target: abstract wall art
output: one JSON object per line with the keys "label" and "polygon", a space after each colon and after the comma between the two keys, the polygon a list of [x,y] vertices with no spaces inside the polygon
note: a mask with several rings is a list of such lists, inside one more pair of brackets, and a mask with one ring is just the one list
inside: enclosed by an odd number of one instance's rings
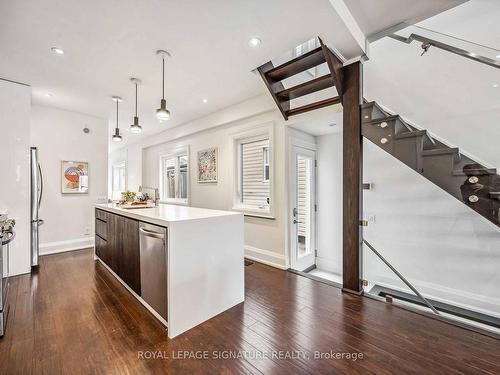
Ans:
{"label": "abstract wall art", "polygon": [[217,157],[218,150],[215,146],[206,150],[198,151],[198,183],[217,183]]}
{"label": "abstract wall art", "polygon": [[61,192],[64,194],[83,194],[88,193],[89,183],[88,162],[66,161],[61,161]]}

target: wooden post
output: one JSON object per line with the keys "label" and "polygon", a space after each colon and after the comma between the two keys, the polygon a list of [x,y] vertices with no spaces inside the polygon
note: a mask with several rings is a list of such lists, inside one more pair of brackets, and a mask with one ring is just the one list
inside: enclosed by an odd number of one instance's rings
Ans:
{"label": "wooden post", "polygon": [[361,126],[362,80],[362,66],[360,61],[343,67],[343,188],[343,291],[359,294],[362,292],[361,280],[362,260],[362,228],[359,223],[362,218],[362,141]]}

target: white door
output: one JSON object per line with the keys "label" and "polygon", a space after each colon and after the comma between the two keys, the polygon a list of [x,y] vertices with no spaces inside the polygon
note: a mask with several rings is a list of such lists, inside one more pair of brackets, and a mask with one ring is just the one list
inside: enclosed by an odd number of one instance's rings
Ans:
{"label": "white door", "polygon": [[315,190],[315,151],[297,146],[293,146],[292,152],[291,175],[291,211],[290,216],[291,224],[291,259],[291,268],[299,271],[303,271],[315,264],[315,248],[316,218],[315,205],[316,201]]}

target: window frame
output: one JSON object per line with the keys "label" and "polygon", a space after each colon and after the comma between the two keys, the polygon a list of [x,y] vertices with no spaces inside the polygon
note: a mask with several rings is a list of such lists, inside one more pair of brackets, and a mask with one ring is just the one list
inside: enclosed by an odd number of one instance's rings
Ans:
{"label": "window frame", "polygon": [[[234,174],[233,187],[233,201],[232,210],[244,213],[245,216],[257,217],[271,219],[275,219],[275,197],[274,148],[274,122],[273,122],[254,127],[250,130],[246,130],[232,134],[233,148],[233,170]],[[243,144],[260,141],[268,138],[269,142],[268,149],[269,147],[269,203],[268,207],[261,209],[252,206],[246,205],[241,201],[242,183],[242,165],[241,148]]]}
{"label": "window frame", "polygon": [[[128,185],[128,176],[127,170],[128,172],[127,160],[120,160],[112,163],[111,168],[111,198],[115,200],[115,193],[118,192],[120,193],[118,199],[121,199],[121,194],[123,191],[127,191]],[[122,190],[115,190],[114,187],[115,177],[115,173],[117,168],[123,168],[125,173],[124,174],[124,189]]]}
{"label": "window frame", "polygon": [[[159,187],[160,199],[158,203],[189,206],[190,202],[190,181],[191,167],[190,163],[191,159],[190,156],[189,146],[179,147],[169,152],[159,154]],[[176,196],[178,195],[179,189],[180,174],[179,171],[179,157],[186,156],[187,158],[187,167],[186,190],[187,194],[186,198],[164,198],[164,166],[167,159],[175,158],[175,182]]]}

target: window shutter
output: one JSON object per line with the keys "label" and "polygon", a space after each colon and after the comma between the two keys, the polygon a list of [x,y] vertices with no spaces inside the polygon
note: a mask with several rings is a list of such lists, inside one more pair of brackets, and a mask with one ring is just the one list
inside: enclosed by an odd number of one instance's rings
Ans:
{"label": "window shutter", "polygon": [[269,139],[256,141],[242,144],[241,147],[242,173],[241,179],[242,191],[242,202],[246,205],[258,208],[265,208],[269,207],[268,200],[270,196],[269,181],[264,181],[264,149],[269,147]]}

